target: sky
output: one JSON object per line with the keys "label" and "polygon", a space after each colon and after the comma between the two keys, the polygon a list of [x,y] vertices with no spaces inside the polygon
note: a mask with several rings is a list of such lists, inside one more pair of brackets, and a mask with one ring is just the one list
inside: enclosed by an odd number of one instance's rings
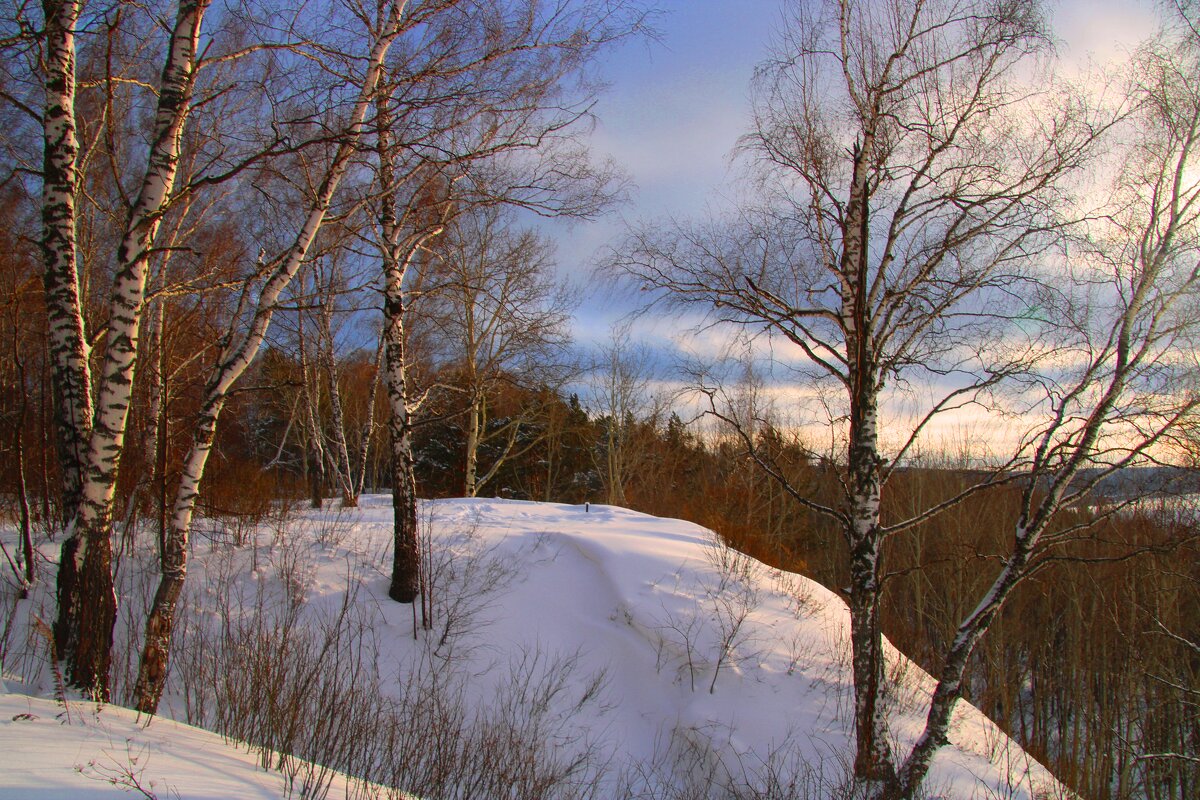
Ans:
{"label": "sky", "polygon": [[[589,223],[547,223],[547,231],[557,240],[559,273],[579,287],[580,302],[573,321],[573,337],[585,358],[611,344],[614,325],[629,318],[648,296],[617,284],[595,268],[601,258],[620,243],[628,226],[701,216],[733,195],[739,169],[730,154],[750,123],[750,86],[755,66],[766,59],[785,4],[797,0],[657,0],[663,12],[656,20],[657,40],[631,42],[610,53],[599,66],[609,87],[598,102],[590,146],[597,157],[614,159],[634,183],[628,202],[603,218]],[[1118,65],[1157,30],[1155,0],[1045,0],[1060,57],[1059,69],[1083,79],[1101,65]],[[699,316],[687,320],[650,311],[630,321],[630,338],[644,370],[651,370],[647,389],[689,419],[702,411],[678,365],[685,360],[711,363],[735,334],[726,328],[695,329]],[[923,431],[922,440],[933,447],[969,450],[977,457],[985,457],[994,449],[1007,450],[1024,428],[967,409],[940,415]],[[821,388],[785,369],[769,376],[765,388],[773,407],[819,447],[832,445]],[[890,419],[900,424],[903,435],[884,447],[898,446],[908,431],[917,398],[898,397],[886,402]]]}
{"label": "sky", "polygon": [[[590,142],[596,155],[615,159],[636,184],[628,203],[599,221],[583,224],[548,226],[558,242],[560,272],[587,286],[576,320],[576,336],[581,345],[605,341],[611,324],[632,306],[628,298],[612,295],[606,281],[595,278],[590,269],[598,254],[619,241],[626,222],[700,216],[737,174],[729,154],[749,125],[749,87],[754,67],[766,57],[772,33],[780,18],[781,0],[659,0],[664,13],[656,20],[658,42],[632,42],[609,54],[600,68],[610,87],[596,108],[597,123]],[[1119,61],[1142,39],[1152,35],[1155,26],[1152,0],[1053,0],[1048,5],[1062,57],[1080,70],[1089,59],[1101,63]]]}

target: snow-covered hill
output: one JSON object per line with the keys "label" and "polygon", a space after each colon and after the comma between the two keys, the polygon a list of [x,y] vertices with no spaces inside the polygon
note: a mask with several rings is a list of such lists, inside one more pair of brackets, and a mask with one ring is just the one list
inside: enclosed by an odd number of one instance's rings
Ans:
{"label": "snow-covered hill", "polygon": [[[543,760],[560,788],[598,782],[597,798],[629,790],[648,796],[773,796],[829,796],[845,779],[853,748],[847,610],[838,597],[801,577],[772,570],[722,546],[702,527],[620,509],[489,500],[438,501],[423,506],[432,539],[427,556],[433,586],[431,630],[422,629],[413,609],[387,600],[391,513],[388,497],[367,497],[359,510],[306,511],[247,532],[210,525],[195,541],[185,623],[163,714],[207,723],[241,739],[270,738],[266,745],[306,753],[279,730],[281,723],[248,723],[263,713],[249,703],[265,689],[248,682],[222,690],[208,669],[231,670],[229,658],[260,671],[291,669],[318,696],[291,701],[337,710],[370,708],[375,716],[342,734],[356,746],[325,755],[351,768],[426,746],[474,753],[491,747],[512,760]],[[143,732],[119,710],[77,706],[69,723],[55,719],[61,707],[11,693],[0,695],[0,797],[85,797],[107,790],[92,763],[119,770],[140,753],[139,775],[184,797],[278,797],[283,783],[259,771],[245,748],[222,755],[203,734],[158,720]],[[976,710],[960,703],[950,746],[940,752],[927,785],[931,796],[1032,798],[1055,787],[1053,779]],[[26,651],[39,638],[27,622],[53,612],[46,589],[20,607],[4,669],[11,688],[47,693],[53,680]],[[929,677],[890,650],[892,734],[902,749],[918,734]],[[117,648],[138,635],[138,609],[148,595],[132,557],[123,567],[125,594]],[[363,730],[425,726],[426,730],[400,744],[365,741]],[[394,774],[430,776],[431,764],[415,761]],[[117,695],[127,683],[131,659],[118,659]],[[272,631],[293,638],[273,661]],[[418,701],[436,695],[436,714]],[[362,676],[345,680],[353,660]],[[447,725],[446,741],[438,740],[437,725]],[[305,664],[328,664],[304,676]],[[40,784],[60,794],[32,792]]]}
{"label": "snow-covered hill", "polygon": [[[257,756],[233,746],[214,733],[160,718],[148,725],[129,709],[83,702],[62,705],[52,700],[0,692],[0,798],[15,800],[82,800],[154,796],[163,800],[178,797],[193,800],[277,800],[289,793],[285,774],[260,768]],[[348,782],[341,776],[328,775],[329,798],[345,797]]]}

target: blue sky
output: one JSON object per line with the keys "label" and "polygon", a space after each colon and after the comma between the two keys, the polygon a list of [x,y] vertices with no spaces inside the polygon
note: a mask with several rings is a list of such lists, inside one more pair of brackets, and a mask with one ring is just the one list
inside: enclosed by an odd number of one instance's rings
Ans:
{"label": "blue sky", "polygon": [[[652,220],[668,216],[684,218],[700,215],[736,175],[729,154],[749,123],[749,87],[754,67],[766,57],[772,33],[780,18],[781,0],[660,0],[663,15],[656,21],[660,42],[631,42],[610,54],[600,68],[610,87],[600,100],[591,146],[598,155],[613,157],[637,184],[630,202],[606,218],[593,223],[565,227],[556,223],[548,226],[558,240],[560,272],[589,286],[575,325],[580,344],[605,340],[611,322],[629,308],[629,301],[607,295],[606,286],[591,275],[589,267],[598,251],[619,241],[625,221]],[[1047,4],[1064,59],[1081,67],[1089,59],[1101,62],[1116,61],[1154,31],[1152,0],[1061,0]]]}

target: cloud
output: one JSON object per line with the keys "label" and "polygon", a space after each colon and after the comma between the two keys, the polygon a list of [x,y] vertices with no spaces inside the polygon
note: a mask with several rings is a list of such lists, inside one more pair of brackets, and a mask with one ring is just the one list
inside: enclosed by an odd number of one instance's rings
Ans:
{"label": "cloud", "polygon": [[1140,42],[1155,35],[1157,28],[1155,7],[1146,0],[1065,0],[1054,11],[1052,18],[1056,34],[1063,42],[1062,54],[1066,60],[1080,66],[1090,60],[1100,65],[1110,65],[1124,60]]}

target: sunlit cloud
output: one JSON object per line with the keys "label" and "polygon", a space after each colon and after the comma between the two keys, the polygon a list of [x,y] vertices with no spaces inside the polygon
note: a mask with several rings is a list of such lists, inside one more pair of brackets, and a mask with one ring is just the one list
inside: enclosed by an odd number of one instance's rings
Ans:
{"label": "sunlit cloud", "polygon": [[[610,341],[612,328],[647,297],[618,289],[614,278],[593,271],[594,262],[625,236],[625,221],[651,224],[668,217],[695,219],[731,191],[738,171],[729,158],[733,147],[750,125],[749,87],[754,68],[766,55],[780,4],[774,0],[730,3],[726,0],[692,0],[668,4],[670,15],[660,22],[662,46],[633,45],[618,52],[604,69],[612,88],[596,108],[598,122],[590,140],[596,154],[621,164],[637,186],[630,203],[601,222],[554,227],[563,273],[575,279],[585,291],[575,327],[580,348],[598,349]],[[653,309],[630,323],[630,336],[655,351],[654,391],[683,398],[687,381],[674,365],[702,363],[746,351],[759,363],[773,362],[760,394],[788,424],[812,439],[815,448],[837,436],[840,395],[830,383],[813,380],[812,364],[796,345],[760,338],[747,348],[740,330],[729,326],[705,326],[700,314],[680,316]],[[1097,67],[1112,67],[1125,61],[1156,29],[1156,10],[1148,0],[1066,0],[1047,8],[1058,42],[1059,68],[1078,79]],[[990,412],[975,404],[937,416],[923,428],[921,453],[970,450],[976,459],[1011,448],[1031,426],[1034,417]],[[881,435],[886,448],[900,447],[928,408],[947,387],[932,382],[908,393],[891,391],[884,402]],[[1063,372],[1077,366],[1078,354],[1061,353],[1055,366]],[[684,413],[701,411],[695,398],[677,401]]]}

